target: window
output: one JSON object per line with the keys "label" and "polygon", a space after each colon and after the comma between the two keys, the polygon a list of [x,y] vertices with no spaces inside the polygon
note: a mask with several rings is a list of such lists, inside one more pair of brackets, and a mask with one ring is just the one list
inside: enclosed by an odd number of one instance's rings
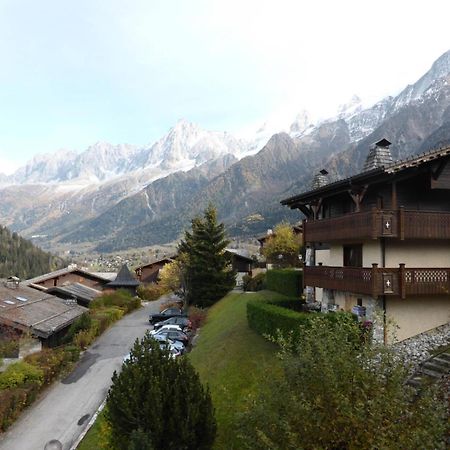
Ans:
{"label": "window", "polygon": [[343,250],[343,263],[344,267],[362,267],[362,244],[355,244],[353,245],[344,245]]}

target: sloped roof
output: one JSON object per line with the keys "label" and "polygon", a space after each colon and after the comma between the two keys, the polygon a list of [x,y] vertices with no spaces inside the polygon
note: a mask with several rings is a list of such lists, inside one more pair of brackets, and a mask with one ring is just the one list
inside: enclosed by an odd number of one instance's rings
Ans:
{"label": "sloped roof", "polygon": [[27,285],[40,283],[53,278],[72,273],[79,273],[87,278],[96,279],[101,282],[106,282],[110,281],[109,279],[94,273],[81,269],[77,267],[72,267],[68,267],[51,272],[29,279],[23,281],[23,283]]}
{"label": "sloped roof", "polygon": [[5,282],[0,282],[0,323],[7,326],[22,330],[29,330],[33,334],[39,337],[47,338],[56,332],[68,326],[75,320],[83,314],[87,309],[75,304],[67,304],[62,300],[45,292],[36,290],[22,284],[16,287],[7,287]]}
{"label": "sloped roof", "polygon": [[281,201],[281,204],[295,208],[299,205],[326,195],[333,195],[341,191],[346,191],[352,186],[357,185],[368,184],[381,181],[388,178],[393,174],[405,172],[409,169],[419,167],[429,162],[450,156],[450,146],[434,150],[402,160],[393,163],[387,166],[382,166],[371,170],[365,171],[341,180],[339,180],[316,189],[310,190],[300,194],[288,198]]}
{"label": "sloped roof", "polygon": [[102,292],[98,290],[92,288],[79,283],[73,283],[71,284],[65,285],[48,288],[47,292],[51,294],[55,294],[57,297],[59,293],[65,297],[73,297],[84,301],[89,302],[98,296],[102,294]]}
{"label": "sloped roof", "polygon": [[231,255],[245,260],[249,262],[254,262],[253,259],[247,256],[240,254],[238,250],[234,249],[231,249],[227,248],[226,250],[225,248],[225,253],[229,253]]}
{"label": "sloped roof", "polygon": [[135,287],[139,285],[140,283],[133,277],[126,264],[124,264],[121,268],[115,280],[107,284],[108,287]]}
{"label": "sloped roof", "polygon": [[155,259],[147,263],[141,264],[142,265],[136,267],[135,270],[141,269],[145,267],[150,267],[154,265],[163,262],[171,263],[175,258],[176,260],[177,254],[171,254],[167,256],[165,256],[162,258]]}

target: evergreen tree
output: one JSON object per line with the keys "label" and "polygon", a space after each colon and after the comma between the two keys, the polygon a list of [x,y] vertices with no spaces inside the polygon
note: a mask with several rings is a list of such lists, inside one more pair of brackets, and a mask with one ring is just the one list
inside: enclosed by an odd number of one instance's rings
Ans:
{"label": "evergreen tree", "polygon": [[215,209],[211,204],[204,212],[204,216],[192,219],[192,232],[186,231],[184,239],[179,246],[179,252],[186,256],[186,277],[187,293],[186,298],[188,304],[194,304],[201,307],[206,307],[211,305],[221,298],[235,286],[235,274],[231,267],[231,258],[224,252],[229,242],[226,238],[224,224],[217,222],[217,214]]}
{"label": "evergreen tree", "polygon": [[201,449],[206,450],[212,447],[216,431],[216,424],[209,390],[203,388],[198,375],[186,358],[172,359],[167,351],[161,350],[158,343],[148,334],[140,341],[136,340],[129,359],[125,362],[120,374],[114,373],[107,400],[106,419],[111,429],[110,447],[116,449],[184,449],[188,450]]}

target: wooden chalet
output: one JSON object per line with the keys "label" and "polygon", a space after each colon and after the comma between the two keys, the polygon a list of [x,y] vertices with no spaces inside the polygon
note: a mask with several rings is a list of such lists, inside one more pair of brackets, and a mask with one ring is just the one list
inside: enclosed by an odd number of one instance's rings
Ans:
{"label": "wooden chalet", "polygon": [[65,333],[70,325],[88,309],[80,306],[73,300],[65,301],[47,293],[47,292],[37,290],[27,286],[22,283],[12,284],[6,281],[0,281],[0,328],[11,328],[20,332],[26,332],[37,338],[45,345],[53,345],[57,338]]}
{"label": "wooden chalet", "polygon": [[322,303],[322,308],[352,310],[370,320],[374,319],[374,310],[381,310],[399,326],[398,337],[401,340],[449,322],[450,316],[450,147],[439,149],[401,161],[393,162],[389,150],[390,142],[383,138],[371,148],[363,172],[345,179],[330,183],[324,174],[314,180],[316,184],[312,190],[284,200],[280,203],[294,209],[299,209],[306,217],[303,222],[304,240],[308,247],[304,277],[305,286],[314,288]]}
{"label": "wooden chalet", "polygon": [[172,255],[166,257],[166,256],[161,259],[158,259],[143,265],[139,266],[135,269],[136,278],[142,283],[156,283],[158,280],[160,270],[167,264],[173,262],[177,255]]}
{"label": "wooden chalet", "polygon": [[104,288],[111,280],[105,277],[79,268],[75,266],[69,266],[69,267],[51,272],[46,274],[23,281],[23,284],[34,287],[42,287],[47,288],[66,285],[76,283],[99,290],[103,290]]}

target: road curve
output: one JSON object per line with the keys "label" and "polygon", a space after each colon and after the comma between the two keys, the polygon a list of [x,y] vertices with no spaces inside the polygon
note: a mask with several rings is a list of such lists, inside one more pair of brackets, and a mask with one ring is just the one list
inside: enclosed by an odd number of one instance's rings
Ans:
{"label": "road curve", "polygon": [[69,450],[87,426],[90,419],[104,400],[111,383],[111,377],[114,371],[121,367],[124,355],[128,353],[136,338],[142,337],[149,328],[148,319],[149,313],[158,312],[162,300],[149,303],[118,321],[101,336],[85,352],[72,373],[62,380],[53,384],[35,403],[25,410],[12,427],[5,433],[0,435],[0,450],[42,450],[49,441],[56,440],[60,442],[63,450]]}

